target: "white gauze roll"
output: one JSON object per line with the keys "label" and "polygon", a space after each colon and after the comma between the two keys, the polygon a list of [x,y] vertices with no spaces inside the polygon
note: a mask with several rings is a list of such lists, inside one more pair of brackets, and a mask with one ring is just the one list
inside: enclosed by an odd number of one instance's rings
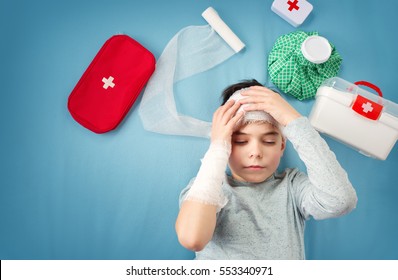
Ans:
{"label": "white gauze roll", "polygon": [[217,141],[210,144],[210,146],[203,159],[202,158],[202,163],[196,178],[186,196],[185,200],[195,201],[210,205],[213,205],[217,207],[217,212],[221,210],[225,206],[228,201],[222,190],[222,184],[225,176],[225,172],[231,151],[231,145],[224,142],[217,142]]}
{"label": "white gauze roll", "polygon": [[245,45],[234,33],[225,23],[220,17],[216,11],[212,7],[208,7],[202,14],[203,17],[212,27],[228,44],[233,50],[237,53],[242,50],[245,46]]}
{"label": "white gauze roll", "polygon": [[[200,137],[209,138],[211,130],[211,123],[191,117],[192,116],[182,115],[177,112],[174,96],[174,84],[177,82],[199,73],[210,69],[226,60],[236,53],[233,48],[239,48],[239,42],[235,39],[236,35],[231,31],[219,17],[213,8],[205,10],[204,14],[213,22],[203,26],[188,26],[177,33],[170,41],[165,48],[158,60],[156,65],[156,69],[149,81],[143,94],[139,109],[139,114],[145,129],[151,131],[164,134],[193,136]],[[227,38],[233,45],[227,44]]]}

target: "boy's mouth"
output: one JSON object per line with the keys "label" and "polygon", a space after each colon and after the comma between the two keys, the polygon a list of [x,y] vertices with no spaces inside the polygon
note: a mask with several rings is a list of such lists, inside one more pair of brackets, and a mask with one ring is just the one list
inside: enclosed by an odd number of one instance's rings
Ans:
{"label": "boy's mouth", "polygon": [[252,165],[245,167],[247,169],[256,171],[254,170],[260,170],[264,169],[264,166],[256,165]]}

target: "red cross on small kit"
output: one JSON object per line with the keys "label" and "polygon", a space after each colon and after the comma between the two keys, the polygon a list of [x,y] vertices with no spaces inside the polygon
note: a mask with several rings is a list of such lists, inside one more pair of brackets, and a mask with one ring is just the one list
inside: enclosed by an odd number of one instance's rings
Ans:
{"label": "red cross on small kit", "polygon": [[307,1],[303,0],[276,0],[272,3],[271,10],[277,14],[289,23],[295,27],[300,26],[310,14],[313,8],[312,4]]}

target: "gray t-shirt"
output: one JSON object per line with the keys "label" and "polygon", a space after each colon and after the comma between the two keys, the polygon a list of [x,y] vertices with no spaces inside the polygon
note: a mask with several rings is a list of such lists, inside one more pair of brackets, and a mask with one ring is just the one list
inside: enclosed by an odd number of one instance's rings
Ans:
{"label": "gray t-shirt", "polygon": [[[357,200],[356,193],[349,181],[346,173],[337,161],[335,155],[330,150],[326,143],[312,127],[307,118],[302,117],[290,123],[282,132],[291,142],[306,166],[308,175],[296,169],[287,169],[281,173],[276,173],[262,183],[255,183],[239,182],[228,176],[224,180],[222,189],[229,202],[217,214],[217,224],[212,239],[201,252],[196,252],[196,259],[305,259],[304,240],[304,228],[305,220],[312,216],[316,219],[324,219],[343,215],[355,208]],[[180,206],[194,180],[194,178],[180,194]]]}

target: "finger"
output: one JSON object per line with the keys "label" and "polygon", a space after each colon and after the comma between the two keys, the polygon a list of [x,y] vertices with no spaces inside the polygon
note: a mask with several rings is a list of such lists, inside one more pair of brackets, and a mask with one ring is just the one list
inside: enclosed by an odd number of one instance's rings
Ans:
{"label": "finger", "polygon": [[253,86],[255,87],[250,87],[250,88],[244,91],[241,92],[242,96],[262,96],[271,95],[275,94],[275,92],[267,88],[258,86]]}
{"label": "finger", "polygon": [[227,101],[224,105],[220,106],[219,110],[222,114],[224,113],[235,104],[235,101],[234,100],[231,100]]}
{"label": "finger", "polygon": [[234,101],[236,100],[230,100],[228,101],[223,105],[219,108],[221,108],[220,113],[222,115],[224,115],[230,108],[234,106],[236,102]]}
{"label": "finger", "polygon": [[242,111],[240,112],[239,112],[232,118],[230,120],[226,125],[225,128],[232,134],[235,129],[237,128],[237,124],[241,121],[244,115],[244,112]]}
{"label": "finger", "polygon": [[240,100],[239,102],[242,104],[255,103],[262,103],[269,102],[267,101],[271,98],[268,96],[260,95],[258,96],[250,96]]}
{"label": "finger", "polygon": [[271,89],[264,86],[253,86],[249,88],[249,90],[253,90],[266,92],[271,93],[275,93],[275,91],[271,90]]}
{"label": "finger", "polygon": [[220,107],[228,108],[231,107],[235,104],[235,100],[228,100],[225,104]]}
{"label": "finger", "polygon": [[235,102],[233,106],[228,109],[224,114],[222,118],[224,124],[228,123],[234,116],[237,112],[239,109],[241,105],[239,102]]}
{"label": "finger", "polygon": [[241,111],[237,113],[236,112],[235,116],[232,117],[228,124],[229,126],[234,127],[239,121],[243,116],[244,115],[244,111]]}
{"label": "finger", "polygon": [[264,111],[268,112],[269,110],[269,105],[268,107],[266,103],[254,103],[254,102],[250,104],[245,106],[244,109],[246,112],[249,111]]}
{"label": "finger", "polygon": [[225,103],[225,104],[221,106],[214,112],[213,116],[213,120],[218,120],[222,118],[222,117],[229,108],[233,106],[235,102],[232,100],[229,101]]}

